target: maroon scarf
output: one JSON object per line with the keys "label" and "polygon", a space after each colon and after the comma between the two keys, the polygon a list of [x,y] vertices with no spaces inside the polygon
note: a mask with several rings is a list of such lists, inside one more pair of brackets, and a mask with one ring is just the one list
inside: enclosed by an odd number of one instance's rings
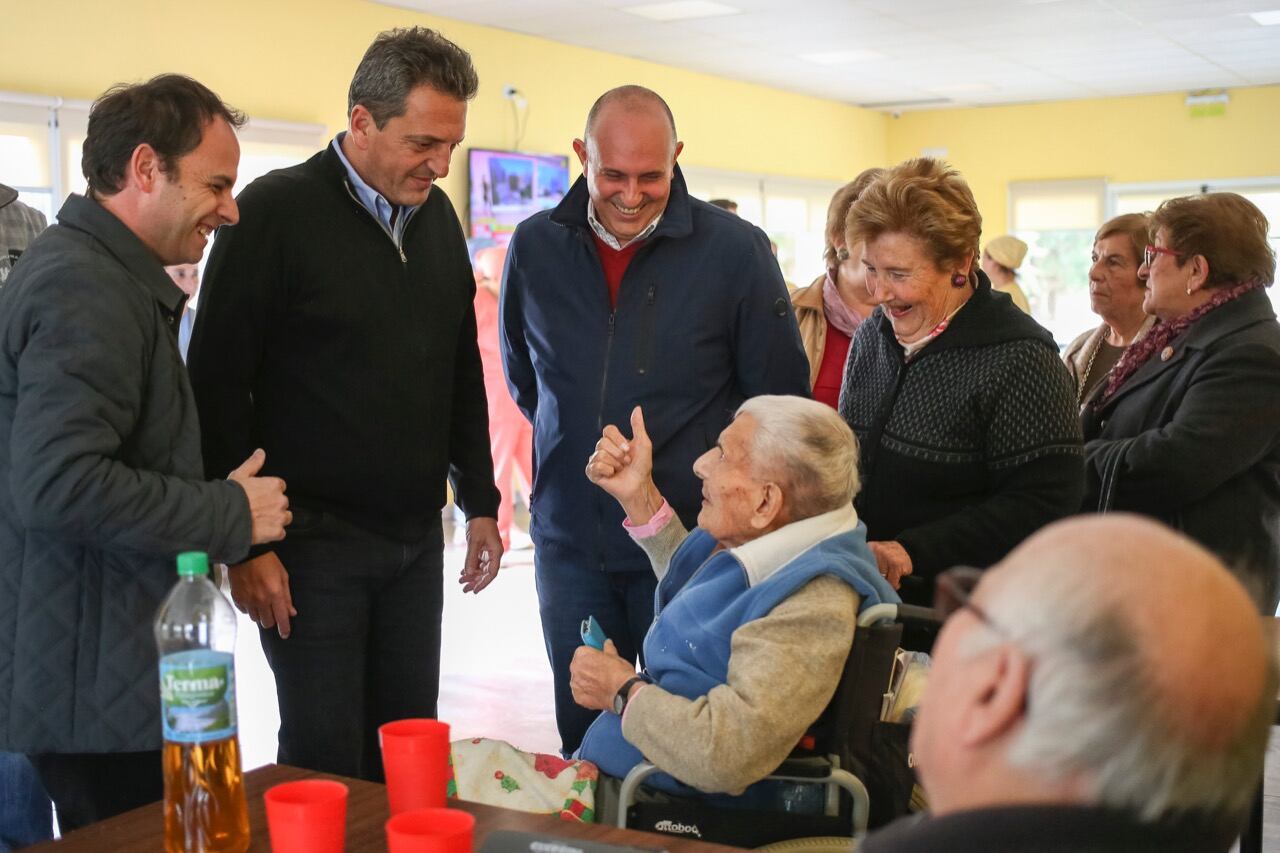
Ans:
{"label": "maroon scarf", "polygon": [[1217,308],[1263,286],[1262,281],[1253,281],[1221,289],[1206,303],[1169,323],[1158,320],[1141,340],[1128,347],[1120,359],[1110,372],[1108,381],[1103,393],[1095,398],[1094,407],[1098,408],[1116,392],[1124,383],[1131,376],[1157,352],[1162,350],[1171,342],[1202,317]]}

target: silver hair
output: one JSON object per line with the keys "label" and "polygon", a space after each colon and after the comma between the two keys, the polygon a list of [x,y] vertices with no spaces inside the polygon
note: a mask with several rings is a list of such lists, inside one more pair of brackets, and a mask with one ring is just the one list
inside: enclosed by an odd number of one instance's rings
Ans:
{"label": "silver hair", "polygon": [[[1088,781],[1097,804],[1127,810],[1149,821],[1188,812],[1239,820],[1250,806],[1266,752],[1276,690],[1274,665],[1269,665],[1264,700],[1220,749],[1206,750],[1179,721],[1157,679],[1150,654],[1143,647],[1138,631],[1120,604],[1100,602],[1098,592],[1069,572],[1039,572],[1013,577],[997,587],[986,607],[992,619],[1034,662],[1029,683],[1024,727],[1012,744],[1007,759],[1014,766],[1059,782],[1074,776]],[[1001,640],[990,631],[982,633],[989,646]],[[975,652],[971,645],[961,653]]]}
{"label": "silver hair", "polygon": [[441,94],[459,101],[470,101],[478,92],[478,78],[469,53],[435,31],[425,27],[416,26],[383,31],[375,38],[360,61],[349,87],[348,116],[358,103],[368,109],[377,127],[382,129],[389,120],[405,114],[408,94],[419,85],[426,85]]}
{"label": "silver hair", "polygon": [[793,520],[810,517],[850,505],[859,488],[857,441],[851,429],[835,410],[824,404],[797,396],[763,395],[749,399],[738,408],[736,415],[748,414],[756,421],[756,429],[751,450],[753,470],[780,480]]}

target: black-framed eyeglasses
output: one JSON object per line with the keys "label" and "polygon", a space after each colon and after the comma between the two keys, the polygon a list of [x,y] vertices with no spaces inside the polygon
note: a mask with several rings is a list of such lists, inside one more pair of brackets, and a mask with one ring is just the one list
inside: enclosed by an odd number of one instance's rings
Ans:
{"label": "black-framed eyeglasses", "polygon": [[983,575],[983,570],[967,566],[955,566],[940,573],[935,579],[934,608],[942,622],[960,610],[965,609],[972,613],[990,629],[1007,638],[1008,633],[991,618],[983,608],[972,601],[972,595]]}

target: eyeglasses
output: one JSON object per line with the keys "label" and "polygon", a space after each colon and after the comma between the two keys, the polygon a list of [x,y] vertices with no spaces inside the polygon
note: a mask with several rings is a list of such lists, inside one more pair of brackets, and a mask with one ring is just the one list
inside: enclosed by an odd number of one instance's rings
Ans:
{"label": "eyeglasses", "polygon": [[1007,638],[1009,634],[990,618],[984,609],[972,601],[972,595],[983,575],[983,570],[967,566],[956,566],[941,572],[935,579],[934,609],[943,622],[962,609],[967,610],[972,613],[991,630]]}
{"label": "eyeglasses", "polygon": [[1166,255],[1177,258],[1181,257],[1185,254],[1168,248],[1155,246],[1150,244],[1146,244],[1144,252],[1144,264],[1149,267],[1153,262],[1157,255]]}

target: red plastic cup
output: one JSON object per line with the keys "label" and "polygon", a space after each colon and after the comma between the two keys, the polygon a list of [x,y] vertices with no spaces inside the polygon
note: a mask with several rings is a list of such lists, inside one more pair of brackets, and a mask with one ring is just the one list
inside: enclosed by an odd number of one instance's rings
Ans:
{"label": "red plastic cup", "polygon": [[389,853],[471,853],[475,819],[471,814],[460,810],[445,808],[424,808],[401,813],[392,817],[386,825]]}
{"label": "red plastic cup", "polygon": [[344,849],[348,788],[345,784],[328,780],[304,780],[272,786],[264,795],[272,853],[341,853]]}
{"label": "red plastic cup", "polygon": [[433,719],[407,719],[384,724],[379,729],[379,733],[390,811],[393,816],[410,810],[428,808],[441,808],[445,806],[450,750],[449,725]]}

